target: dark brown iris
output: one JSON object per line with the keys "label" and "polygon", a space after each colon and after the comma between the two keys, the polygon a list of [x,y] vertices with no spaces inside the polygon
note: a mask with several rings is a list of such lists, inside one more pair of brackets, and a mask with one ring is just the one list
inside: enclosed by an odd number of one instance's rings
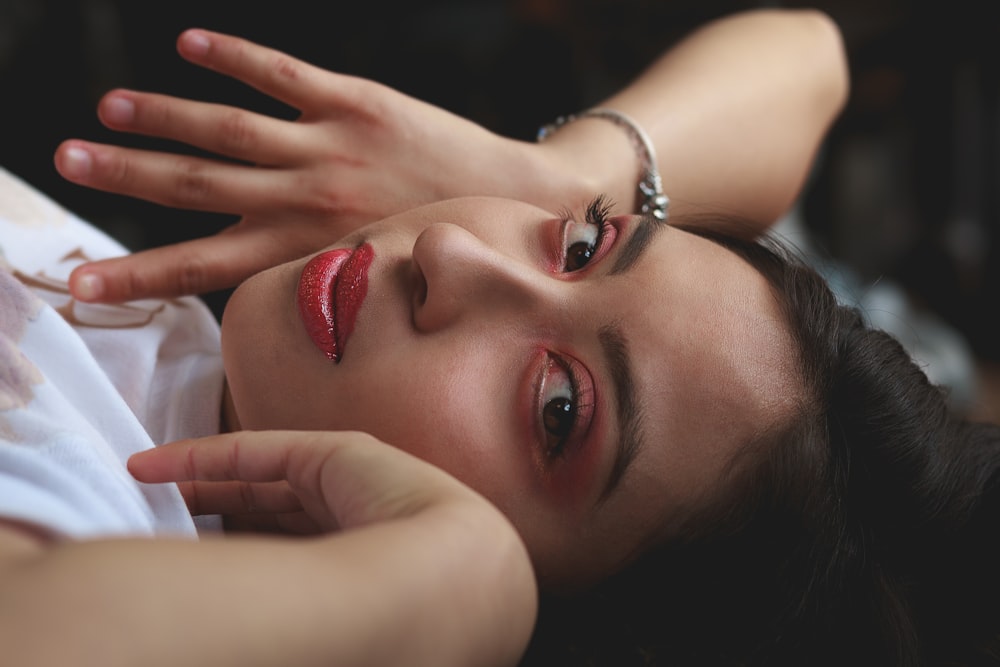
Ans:
{"label": "dark brown iris", "polygon": [[561,438],[568,435],[572,426],[573,420],[573,405],[571,400],[566,398],[560,397],[550,401],[544,406],[543,413],[543,420],[546,431],[553,436]]}
{"label": "dark brown iris", "polygon": [[578,242],[571,245],[568,249],[566,255],[566,265],[565,270],[569,272],[575,271],[584,267],[592,257],[595,251],[595,247],[591,244],[582,242]]}

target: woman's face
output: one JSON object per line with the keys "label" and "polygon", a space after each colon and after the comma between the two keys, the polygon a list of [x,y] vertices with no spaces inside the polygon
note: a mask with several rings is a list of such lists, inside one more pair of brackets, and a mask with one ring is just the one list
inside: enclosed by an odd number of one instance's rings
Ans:
{"label": "woman's face", "polygon": [[[643,217],[602,218],[599,205],[562,217],[516,201],[472,197],[433,204],[370,225],[333,246],[357,251],[340,265],[339,284],[368,285],[328,302],[332,253],[306,267],[313,256],[279,266],[248,279],[232,296],[222,322],[223,352],[233,404],[242,428],[362,430],[441,467],[488,498],[512,520],[527,544],[543,582],[578,584],[609,573],[651,542],[662,540],[685,514],[718,492],[725,465],[741,447],[786,414],[795,390],[791,343],[767,282],[747,263],[713,242]],[[338,334],[324,335],[322,308],[335,308]],[[349,311],[357,312],[352,331],[344,341]]]}

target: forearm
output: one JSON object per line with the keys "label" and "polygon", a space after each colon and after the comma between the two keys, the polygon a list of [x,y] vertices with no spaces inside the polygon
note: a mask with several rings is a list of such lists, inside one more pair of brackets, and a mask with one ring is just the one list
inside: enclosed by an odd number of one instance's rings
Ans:
{"label": "forearm", "polygon": [[529,636],[534,618],[535,595],[530,567],[514,531],[489,514],[459,506],[436,508],[409,519],[376,524],[330,538],[304,539],[227,538],[198,543],[161,540],[128,540],[67,544],[35,551],[8,549],[10,556],[0,574],[0,632],[5,658],[18,665],[268,665],[371,664],[458,665],[515,663]]}
{"label": "forearm", "polygon": [[[241,215],[241,223],[222,235],[78,268],[69,281],[75,296],[81,300],[117,301],[209,291],[231,286],[262,269],[314,251],[363,224],[439,199],[470,195],[494,195],[527,201],[553,212],[567,207],[578,211],[597,194],[610,195],[617,213],[635,212],[639,163],[625,132],[604,120],[586,119],[565,126],[543,144],[501,137],[457,116],[374,83],[321,70],[243,40],[204,31],[188,31],[179,40],[180,51],[192,62],[239,79],[299,109],[297,122],[286,122],[229,107],[127,91],[112,92],[102,103],[102,120],[112,129],[180,141],[237,162],[135,150],[76,141],[65,142],[55,155],[59,171],[75,183],[175,206]],[[700,29],[666,53],[621,92],[599,103],[632,116],[653,138],[673,221],[697,213],[748,220],[751,236],[774,222],[797,198],[820,143],[847,96],[847,75],[838,28],[821,13],[807,10],[758,10],[720,19]],[[133,112],[119,114],[122,103]]]}
{"label": "forearm", "polygon": [[[701,28],[663,55],[629,86],[598,104],[627,113],[647,131],[656,146],[665,191],[671,198],[670,214],[676,219],[696,212],[738,215],[765,227],[786,211],[800,191],[822,139],[847,98],[848,80],[843,48],[837,27],[823,14],[807,10],[759,10],[720,19]],[[600,119],[584,119],[564,127],[546,142],[563,165],[577,165],[593,188],[608,192],[627,209],[634,208],[638,161],[622,130]]]}

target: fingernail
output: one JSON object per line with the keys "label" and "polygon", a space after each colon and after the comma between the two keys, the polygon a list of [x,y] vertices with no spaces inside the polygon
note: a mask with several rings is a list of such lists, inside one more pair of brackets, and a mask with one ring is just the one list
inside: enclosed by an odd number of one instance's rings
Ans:
{"label": "fingernail", "polygon": [[133,121],[135,113],[135,105],[131,100],[121,97],[111,97],[106,100],[102,108],[103,114],[106,121],[119,124],[127,124]]}
{"label": "fingernail", "polygon": [[210,41],[206,35],[196,30],[189,30],[182,35],[181,45],[186,54],[194,56],[203,56],[209,51],[210,45]]}
{"label": "fingernail", "polygon": [[64,174],[68,177],[81,179],[87,177],[90,173],[92,165],[92,157],[89,151],[79,147],[69,147],[63,154],[62,166]]}
{"label": "fingernail", "polygon": [[99,299],[102,295],[104,291],[104,284],[103,280],[100,276],[90,273],[86,273],[76,279],[73,283],[72,290],[75,297],[82,301],[93,301]]}

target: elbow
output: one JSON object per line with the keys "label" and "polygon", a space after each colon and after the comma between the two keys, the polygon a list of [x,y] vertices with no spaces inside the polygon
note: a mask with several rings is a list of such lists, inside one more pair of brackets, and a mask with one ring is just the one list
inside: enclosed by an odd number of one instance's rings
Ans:
{"label": "elbow", "polygon": [[797,20],[801,22],[803,36],[809,46],[810,68],[816,75],[813,79],[816,85],[815,98],[817,109],[828,116],[828,122],[832,122],[846,105],[850,89],[850,79],[848,57],[842,33],[836,21],[825,12],[815,9],[800,9],[794,10]]}

